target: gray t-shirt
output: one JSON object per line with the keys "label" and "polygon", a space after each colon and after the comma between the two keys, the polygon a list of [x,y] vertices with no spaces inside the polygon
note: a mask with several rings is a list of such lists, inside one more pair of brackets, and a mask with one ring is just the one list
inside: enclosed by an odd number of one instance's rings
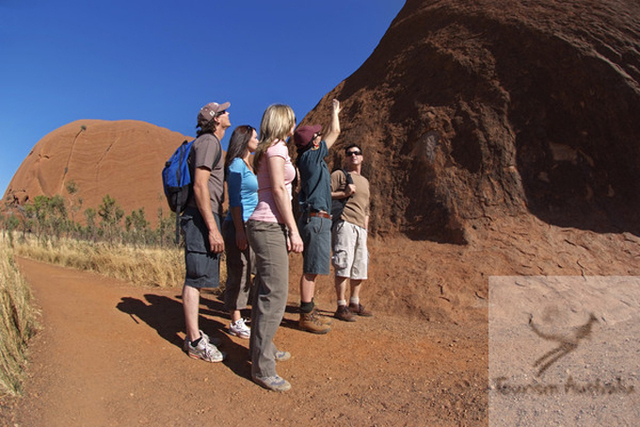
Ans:
{"label": "gray t-shirt", "polygon": [[[222,213],[222,205],[224,198],[224,165],[222,159],[222,150],[220,142],[216,136],[212,134],[203,134],[195,140],[192,150],[194,154],[194,168],[204,167],[210,170],[210,175],[208,181],[208,187],[210,195],[211,205],[212,212],[221,215]],[[192,196],[187,205],[193,207],[198,207],[192,192]],[[215,166],[213,164],[216,159],[219,159]]]}

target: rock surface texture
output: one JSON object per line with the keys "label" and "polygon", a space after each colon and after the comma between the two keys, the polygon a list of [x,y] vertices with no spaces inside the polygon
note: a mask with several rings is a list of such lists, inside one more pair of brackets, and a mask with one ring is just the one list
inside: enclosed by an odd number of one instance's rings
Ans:
{"label": "rock surface texture", "polygon": [[[328,123],[331,98],[343,101],[342,130],[338,148],[354,141],[363,145],[365,156],[364,174],[370,178],[373,191],[372,231],[381,235],[404,232],[412,238],[468,244],[470,227],[499,216],[531,212],[547,223],[604,232],[630,231],[638,235],[637,212],[640,188],[640,4],[636,1],[614,0],[537,1],[517,0],[408,0],[369,59],[354,73],[323,98],[314,111],[305,118],[305,123]],[[333,154],[333,168],[340,164],[344,152],[337,148]]]}
{"label": "rock surface texture", "polygon": [[[11,206],[22,206],[39,195],[51,196],[60,195],[68,202],[78,204],[82,199],[82,211],[89,207],[97,208],[108,193],[128,213],[144,206],[147,219],[155,225],[159,206],[163,209],[166,216],[169,212],[162,188],[161,172],[165,162],[186,137],[176,132],[143,122],[130,120],[124,121],[78,120],[53,131],[38,142],[15,174],[6,191],[4,199]],[[78,190],[72,197],[67,190],[67,185],[74,181]],[[82,212],[78,212],[76,220],[83,219]]]}

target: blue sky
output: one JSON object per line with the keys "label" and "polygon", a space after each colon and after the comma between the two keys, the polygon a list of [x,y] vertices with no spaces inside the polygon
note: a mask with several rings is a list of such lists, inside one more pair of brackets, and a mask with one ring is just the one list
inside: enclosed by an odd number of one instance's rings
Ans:
{"label": "blue sky", "polygon": [[[336,0],[310,1],[274,0],[182,1],[118,0],[105,1],[83,0],[0,0],[0,197],[31,148],[45,135],[66,124],[78,119],[141,120],[187,135],[194,135],[195,118],[200,107],[208,102],[231,101],[230,116],[232,125],[249,124],[258,127],[263,110],[272,103],[285,103],[291,105],[300,121],[324,95],[359,68],[372,52],[403,5],[405,0]],[[230,133],[222,143],[226,147]]]}

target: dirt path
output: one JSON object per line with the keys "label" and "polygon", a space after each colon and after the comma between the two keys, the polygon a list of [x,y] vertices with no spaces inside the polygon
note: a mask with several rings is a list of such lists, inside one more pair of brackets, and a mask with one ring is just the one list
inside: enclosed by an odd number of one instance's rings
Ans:
{"label": "dirt path", "polygon": [[[408,322],[381,314],[352,323],[334,322],[334,330],[326,336],[314,336],[297,329],[294,302],[290,301],[284,321],[276,337],[277,345],[291,352],[294,358],[278,365],[279,373],[292,382],[293,390],[283,394],[268,392],[249,380],[248,341],[228,336],[224,331],[227,320],[220,301],[212,295],[204,299],[201,309],[201,327],[224,341],[221,348],[230,354],[224,364],[211,364],[190,359],[181,352],[183,321],[178,290],[139,289],[118,281],[87,273],[20,259],[19,266],[31,285],[42,314],[43,330],[33,339],[24,397],[14,401],[13,413],[1,423],[7,426],[182,426],[196,423],[209,426],[264,425],[398,426],[487,425],[487,356],[486,327],[481,323],[460,326],[430,322]],[[320,300],[320,308],[332,308],[329,302]]]}

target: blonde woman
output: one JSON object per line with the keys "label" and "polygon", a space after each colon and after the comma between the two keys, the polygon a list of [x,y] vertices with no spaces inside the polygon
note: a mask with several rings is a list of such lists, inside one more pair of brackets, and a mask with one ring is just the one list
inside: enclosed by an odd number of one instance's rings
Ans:
{"label": "blonde woman", "polygon": [[291,188],[296,172],[289,156],[286,140],[293,135],[296,122],[294,113],[289,106],[277,104],[269,106],[263,114],[260,130],[260,140],[255,153],[254,164],[258,181],[258,205],[247,222],[246,226],[251,247],[255,253],[257,275],[255,295],[252,308],[252,322],[250,342],[250,353],[252,364],[252,379],[258,384],[272,391],[288,391],[292,386],[276,373],[275,364],[276,360],[287,360],[291,355],[287,352],[278,351],[272,341],[285,312],[288,293],[288,252],[302,253],[303,243],[297,228],[291,205]]}

